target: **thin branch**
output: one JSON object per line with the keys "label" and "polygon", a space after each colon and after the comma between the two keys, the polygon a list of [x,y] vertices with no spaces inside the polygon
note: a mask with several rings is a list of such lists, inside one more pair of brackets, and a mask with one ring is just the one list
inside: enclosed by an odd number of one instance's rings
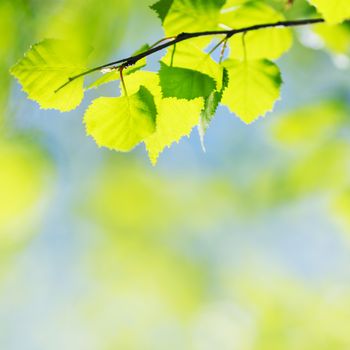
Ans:
{"label": "thin branch", "polygon": [[242,39],[243,55],[244,59],[244,63],[248,62],[247,61],[247,57],[248,57],[247,53],[246,38],[246,33],[247,35],[246,31],[244,34],[243,32]]}
{"label": "thin branch", "polygon": [[176,39],[176,36],[172,36],[170,37],[166,37],[159,40],[149,47],[149,49],[151,49],[158,46],[160,44],[167,41]]}
{"label": "thin branch", "polygon": [[170,40],[165,43],[161,44],[164,40],[160,40],[158,45],[154,46],[142,53],[99,66],[91,69],[69,78],[66,83],[61,86],[55,91],[56,93],[75,80],[91,73],[114,66],[119,67],[119,65],[126,68],[135,64],[140,60],[164,49],[175,45],[180,42],[199,37],[221,35],[225,35],[226,40],[237,34],[250,32],[266,28],[283,27],[291,27],[315,24],[325,22],[325,20],[321,18],[315,18],[313,19],[306,19],[286,21],[282,21],[271,23],[259,24],[247,27],[237,29],[227,30],[208,31],[187,33],[182,33],[172,38],[166,38]]}
{"label": "thin branch", "polygon": [[120,76],[120,80],[121,80],[124,93],[125,96],[128,96],[128,94],[125,82],[123,72],[124,68],[122,65],[119,69]]}
{"label": "thin branch", "polygon": [[224,39],[220,54],[219,63],[221,64],[224,58],[225,53],[226,51],[228,38],[226,36],[225,39]]}

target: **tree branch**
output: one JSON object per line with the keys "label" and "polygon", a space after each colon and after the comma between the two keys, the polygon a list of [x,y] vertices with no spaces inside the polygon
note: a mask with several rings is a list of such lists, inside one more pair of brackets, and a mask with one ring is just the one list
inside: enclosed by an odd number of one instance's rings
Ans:
{"label": "tree branch", "polygon": [[[140,60],[164,49],[175,45],[180,42],[199,37],[221,35],[225,35],[225,41],[237,34],[246,33],[266,28],[285,27],[293,27],[326,22],[323,18],[315,18],[313,19],[306,19],[286,21],[282,21],[271,23],[259,24],[247,27],[237,29],[227,30],[208,31],[187,33],[185,32],[181,33],[174,37],[160,40],[154,46],[142,53],[96,67],[69,78],[66,83],[61,86],[55,91],[56,93],[75,80],[91,73],[109,68],[113,69],[117,69],[121,67],[126,68],[135,64]],[[163,44],[160,43],[170,39],[171,40]]]}

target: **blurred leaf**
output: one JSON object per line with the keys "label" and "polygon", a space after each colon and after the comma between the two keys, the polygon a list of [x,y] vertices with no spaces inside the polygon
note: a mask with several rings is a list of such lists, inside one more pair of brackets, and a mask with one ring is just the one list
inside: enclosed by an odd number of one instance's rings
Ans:
{"label": "blurred leaf", "polygon": [[314,31],[321,37],[325,44],[327,48],[329,48],[332,52],[345,54],[350,53],[350,23],[345,23],[343,24],[333,25],[321,24],[314,27]]}
{"label": "blurred leaf", "polygon": [[305,195],[314,192],[329,192],[343,188],[348,183],[348,165],[347,161],[350,156],[350,149],[349,144],[341,140],[328,142],[311,152],[306,156],[300,157],[290,169],[287,179],[287,185],[290,191],[298,195]]}
{"label": "blurred leaf", "polygon": [[15,42],[16,28],[14,28],[15,18],[16,15],[14,6],[8,1],[2,1],[0,4],[0,11],[2,18],[0,22],[0,29],[2,33],[6,33],[7,34],[0,37],[0,54],[2,58],[1,60],[6,59],[9,51],[14,43]]}
{"label": "blurred leaf", "polygon": [[234,299],[246,313],[246,317],[251,317],[254,335],[250,349],[268,350],[273,349],[293,350],[297,348],[310,350],[329,349],[347,349],[350,345],[348,334],[349,328],[346,321],[350,314],[350,304],[347,297],[349,289],[346,283],[332,284],[326,286],[322,285],[315,288],[281,271],[276,273],[273,266],[256,267],[252,266],[249,271],[242,271],[231,283],[231,288]]}
{"label": "blurred leaf", "polygon": [[92,46],[93,50],[91,54],[90,61],[98,66],[101,60],[106,60],[110,54],[115,52],[122,40],[127,26],[129,11],[131,10],[133,2],[128,0],[104,0],[102,3],[95,0],[64,0],[51,2],[52,14],[41,17],[40,34],[40,38],[57,38],[67,40],[83,51],[88,51]]}
{"label": "blurred leaf", "polygon": [[346,120],[347,116],[347,112],[342,103],[329,101],[331,102],[322,102],[318,104],[299,108],[283,116],[280,116],[272,126],[272,132],[277,141],[289,147],[293,147],[294,150],[296,146],[305,147],[309,144],[318,145],[320,141],[325,140],[333,136]]}

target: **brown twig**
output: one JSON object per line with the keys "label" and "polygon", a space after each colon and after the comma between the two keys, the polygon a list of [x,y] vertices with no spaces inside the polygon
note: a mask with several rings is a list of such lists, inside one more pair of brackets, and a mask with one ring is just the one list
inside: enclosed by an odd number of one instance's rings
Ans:
{"label": "brown twig", "polygon": [[[115,69],[121,67],[125,68],[133,65],[140,60],[164,49],[175,45],[180,42],[199,37],[221,35],[225,35],[223,42],[228,39],[237,34],[246,33],[267,28],[282,27],[291,27],[315,24],[325,22],[325,20],[321,18],[315,18],[311,19],[304,19],[298,20],[282,21],[271,23],[259,24],[247,27],[237,29],[227,30],[208,31],[187,33],[183,32],[174,37],[163,39],[158,42],[161,43],[139,54],[125,58],[109,63],[96,67],[69,78],[66,83],[61,86],[55,91],[56,93],[75,80],[84,76],[100,70],[112,67]],[[162,42],[167,40],[167,42],[163,43]]]}

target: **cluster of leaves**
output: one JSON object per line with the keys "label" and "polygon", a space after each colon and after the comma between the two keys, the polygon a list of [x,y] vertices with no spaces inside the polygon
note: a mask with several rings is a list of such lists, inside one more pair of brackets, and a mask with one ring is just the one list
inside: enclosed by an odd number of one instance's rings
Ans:
{"label": "cluster of leaves", "polygon": [[[194,127],[199,126],[200,135],[203,137],[220,103],[226,106],[245,123],[250,123],[273,109],[275,103],[279,98],[282,81],[279,69],[274,62],[292,46],[293,36],[290,27],[274,27],[237,34],[229,38],[204,35],[169,46],[165,55],[160,61],[159,73],[140,70],[146,66],[146,57],[124,69],[124,78],[120,82],[120,97],[100,97],[93,101],[84,116],[87,133],[93,137],[99,146],[125,152],[131,150],[140,143],[145,143],[151,162],[155,164],[162,150],[190,133]],[[56,39],[46,39],[30,48],[23,58],[11,69],[11,73],[17,78],[30,98],[38,102],[42,108],[69,111],[75,109],[83,99],[84,91],[121,78],[120,72],[112,67],[101,78],[84,88],[84,75],[71,81],[69,80],[87,70],[89,51],[73,44]],[[159,15],[167,39],[171,40],[182,33],[237,29],[267,23],[276,23],[285,20],[284,13],[269,5],[269,1],[253,0],[160,0],[151,7]],[[350,8],[348,0],[309,0],[330,25],[338,25],[331,30],[341,31],[338,24],[350,17]],[[210,48],[215,44],[215,40],[221,40],[222,54],[226,48],[230,52],[218,59]],[[146,45],[135,54],[147,51],[150,47]],[[333,33],[327,31],[322,33],[326,39]]]}

